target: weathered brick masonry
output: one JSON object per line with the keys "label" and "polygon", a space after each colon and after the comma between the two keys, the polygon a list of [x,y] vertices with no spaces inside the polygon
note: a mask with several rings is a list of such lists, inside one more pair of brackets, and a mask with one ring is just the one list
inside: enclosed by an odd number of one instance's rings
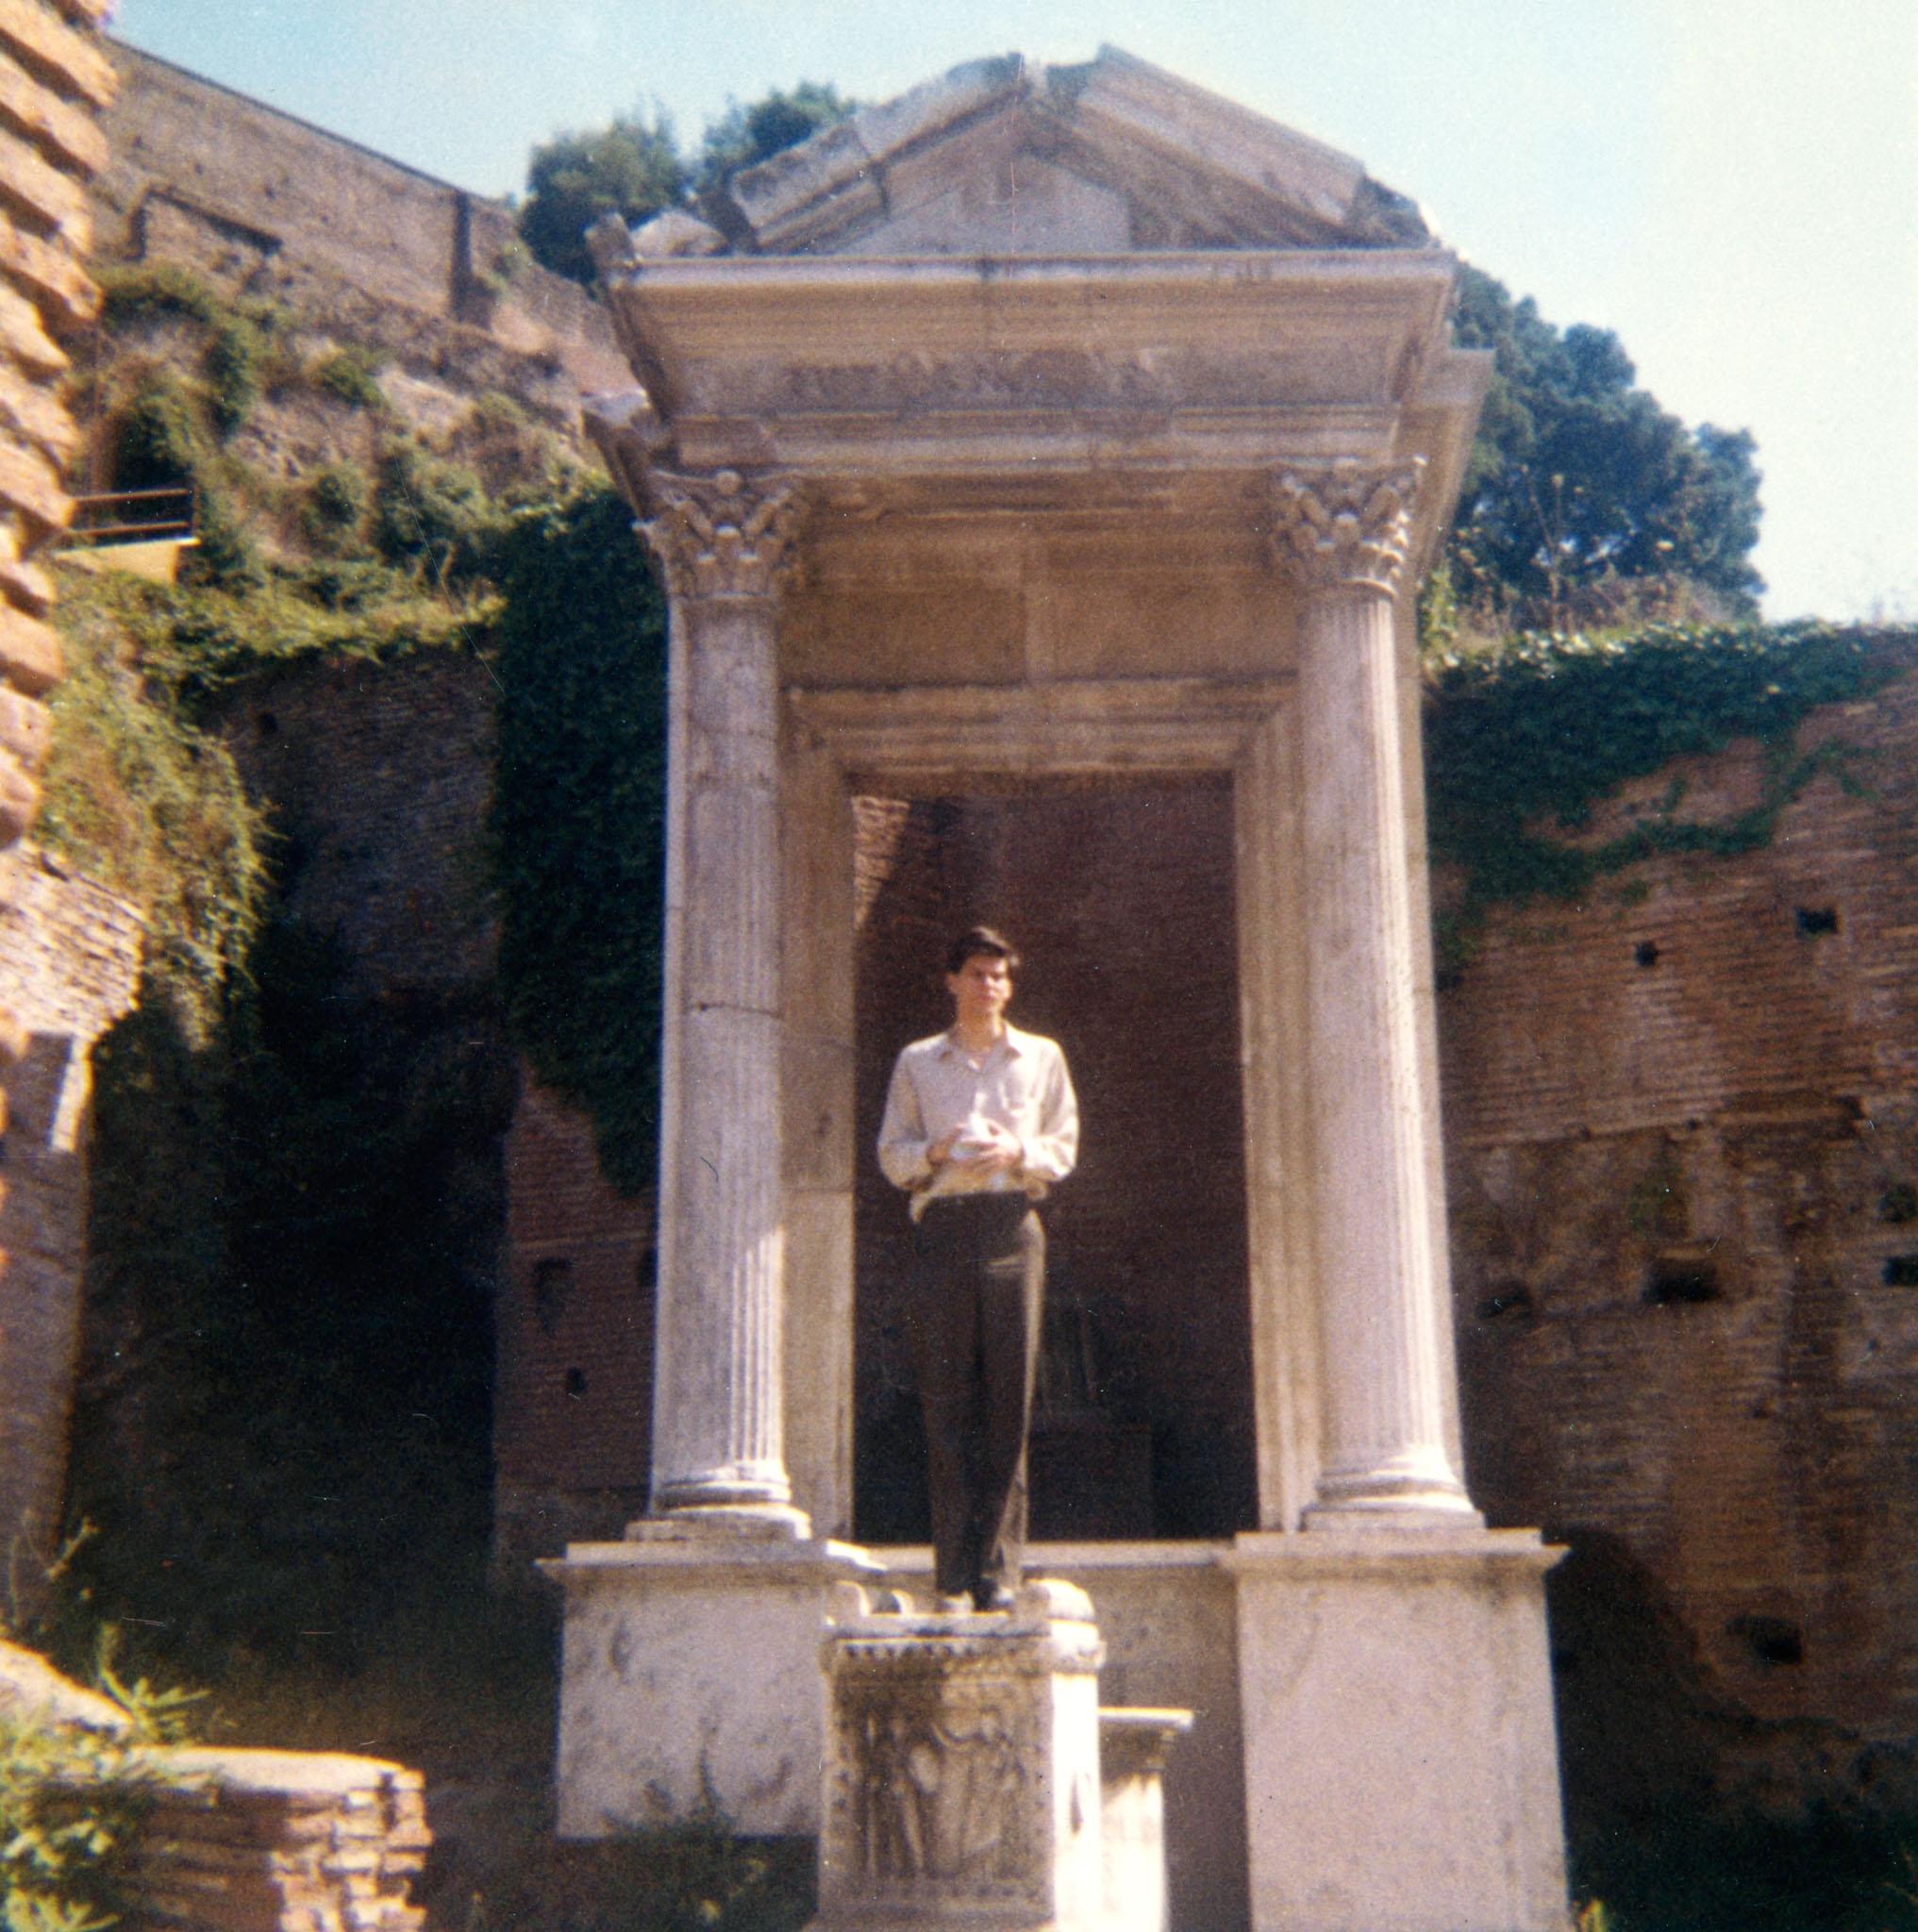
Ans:
{"label": "weathered brick masonry", "polygon": [[4,1194],[0,1194],[0,1533],[23,1580],[35,1574],[26,1550],[45,1551],[58,1524],[65,1469],[69,1410],[79,1336],[87,1201],[84,1141],[91,1090],[89,1055],[99,1035],[132,1008],[138,985],[144,928],[135,909],[85,880],[70,876],[27,842],[0,853],[0,989],[24,1038],[24,1051],[8,1072]]}
{"label": "weathered brick masonry", "polygon": [[579,390],[630,381],[604,312],[584,290],[525,260],[508,208],[427,175],[153,57],[117,43],[109,48],[120,93],[105,124],[113,153],[95,192],[102,258],[171,261],[292,303],[303,314],[336,319],[352,338],[383,341],[406,375],[468,398],[485,386],[508,388],[523,402],[572,425]]}
{"label": "weathered brick masonry", "polygon": [[[61,651],[46,619],[52,584],[35,559],[58,535],[71,513],[62,475],[79,439],[55,388],[70,361],[61,341],[95,314],[98,296],[83,267],[92,230],[86,182],[107,160],[107,144],[93,118],[112,98],[115,78],[92,36],[108,0],[0,0],[0,847],[11,845],[31,824],[40,801],[35,780],[48,751],[52,719],[42,700],[63,673]],[[77,1233],[76,1122],[63,1118],[58,1096],[70,1091],[49,1061],[69,1058],[73,1043],[49,1008],[44,938],[35,925],[46,895],[37,867],[13,860],[0,885],[0,908],[12,942],[0,965],[0,1064],[9,1087],[0,1097],[0,1130],[9,1098],[24,1116],[10,1142],[0,1253],[0,1410],[7,1418],[0,1491],[0,1537],[44,1542],[57,1505],[70,1378],[75,1329],[77,1286],[71,1273],[54,1279]]]}
{"label": "weathered brick masonry", "polygon": [[[1696,1654],[1674,1665],[1765,1720],[1819,1720],[1885,1742],[1918,1731],[1918,678],[1907,678],[1869,702],[1826,708],[1801,736],[1854,749],[1786,811],[1772,847],[1744,857],[1652,860],[1580,905],[1505,912],[1440,1006],[1467,1453],[1476,1496],[1496,1520],[1607,1538],[1648,1601],[1675,1613]],[[1609,803],[1587,835],[1596,840],[1661,807],[1676,780],[1687,818],[1722,818],[1756,801],[1761,774],[1757,746],[1663,771]],[[1827,1737],[1821,1746],[1840,1775],[1867,1777],[1881,1759]]]}

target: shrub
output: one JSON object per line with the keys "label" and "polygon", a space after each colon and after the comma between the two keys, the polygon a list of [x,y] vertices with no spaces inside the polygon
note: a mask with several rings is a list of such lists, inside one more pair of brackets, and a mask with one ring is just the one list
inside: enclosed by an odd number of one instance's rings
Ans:
{"label": "shrub", "polygon": [[162,261],[137,267],[107,270],[98,276],[103,295],[102,321],[109,328],[162,317],[178,316],[211,325],[226,307],[219,293],[192,271],[175,262]]}
{"label": "shrub", "polygon": [[380,554],[394,564],[414,566],[442,580],[462,564],[470,564],[479,543],[489,508],[478,478],[464,467],[435,458],[415,441],[396,440],[382,454],[374,497],[373,540]]}
{"label": "shrub", "polygon": [[260,328],[246,315],[231,314],[215,323],[204,354],[203,368],[208,383],[209,415],[222,438],[229,437],[243,424],[260,395],[261,371],[267,346]]}
{"label": "shrub", "polygon": [[202,433],[192,400],[180,379],[168,370],[158,369],[148,372],[122,409],[111,435],[111,471],[115,488],[124,491],[175,487],[193,483]]}
{"label": "shrub", "polygon": [[308,484],[300,513],[302,532],[319,547],[337,547],[357,532],[366,514],[371,493],[367,476],[356,464],[337,462],[319,471]]}
{"label": "shrub", "polygon": [[353,407],[372,410],[384,408],[385,396],[376,378],[384,359],[375,352],[357,344],[345,344],[328,353],[310,370],[311,380],[318,389]]}
{"label": "shrub", "polygon": [[254,588],[264,581],[265,573],[256,540],[249,529],[234,514],[225,496],[202,486],[196,508],[195,525],[197,543],[183,558],[178,574],[181,583],[236,590]]}

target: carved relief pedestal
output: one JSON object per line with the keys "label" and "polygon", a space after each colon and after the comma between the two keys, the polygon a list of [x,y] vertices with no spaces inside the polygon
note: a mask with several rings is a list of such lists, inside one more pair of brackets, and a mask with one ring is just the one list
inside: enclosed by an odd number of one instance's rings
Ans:
{"label": "carved relief pedestal", "polygon": [[1104,1924],[1097,1672],[1104,1656],[1088,1597],[1069,1584],[1028,1585],[1018,1610],[1009,1616],[871,1614],[860,1600],[832,1626],[821,1654],[831,1703],[817,1932],[917,1932],[917,1928],[965,1926],[972,1932],[1102,1932]]}

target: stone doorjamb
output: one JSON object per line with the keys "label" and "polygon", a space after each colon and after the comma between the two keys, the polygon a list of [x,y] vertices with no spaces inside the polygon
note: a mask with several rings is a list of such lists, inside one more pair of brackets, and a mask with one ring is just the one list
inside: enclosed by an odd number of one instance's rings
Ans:
{"label": "stone doorjamb", "polygon": [[[1312,1289],[1308,1111],[1309,1099],[1303,955],[1292,939],[1302,918],[1293,678],[1281,676],[1242,680],[1164,679],[1059,683],[1021,688],[947,686],[877,691],[789,689],[785,737],[788,976],[811,989],[852,986],[851,796],[861,789],[916,796],[961,795],[987,779],[1150,779],[1224,774],[1232,780],[1251,1311],[1260,1527],[1296,1529],[1319,1474],[1320,1317]],[[789,1413],[788,1463],[796,1501],[819,1525],[851,1523],[852,1174],[849,1134],[839,1178],[805,1158],[788,1167],[787,1387],[809,1392]],[[850,1026],[843,1055],[826,1057],[804,1041],[788,1046],[787,1090],[806,1092],[805,1114],[852,1116]],[[818,882],[822,868],[839,872],[848,883],[843,896]],[[836,1426],[808,1428],[799,1408]]]}

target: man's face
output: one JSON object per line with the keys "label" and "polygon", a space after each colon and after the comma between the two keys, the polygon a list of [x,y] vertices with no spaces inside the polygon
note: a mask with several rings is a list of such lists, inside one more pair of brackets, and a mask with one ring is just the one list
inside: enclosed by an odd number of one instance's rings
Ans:
{"label": "man's face", "polygon": [[946,974],[946,984],[955,1003],[956,1019],[962,1026],[996,1025],[1012,993],[1012,984],[1009,964],[1004,958],[976,953],[966,959],[958,973]]}

